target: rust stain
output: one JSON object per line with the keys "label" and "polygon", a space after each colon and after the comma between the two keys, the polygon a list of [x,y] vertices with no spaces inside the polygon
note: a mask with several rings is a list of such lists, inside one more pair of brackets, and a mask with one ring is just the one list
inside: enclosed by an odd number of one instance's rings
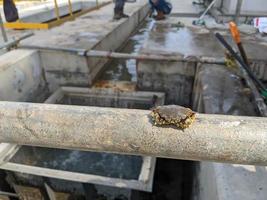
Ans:
{"label": "rust stain", "polygon": [[120,82],[108,81],[103,80],[96,82],[93,87],[94,88],[100,88],[113,89],[114,91],[125,92],[132,91],[136,91],[136,84],[130,82],[126,82],[122,81]]}

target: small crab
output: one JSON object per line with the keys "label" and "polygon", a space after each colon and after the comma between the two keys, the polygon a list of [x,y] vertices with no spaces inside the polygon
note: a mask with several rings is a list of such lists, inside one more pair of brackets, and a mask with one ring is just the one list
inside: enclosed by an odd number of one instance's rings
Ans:
{"label": "small crab", "polygon": [[190,127],[190,125],[194,122],[196,115],[196,113],[191,110],[191,109],[180,106],[174,105],[170,105],[166,106],[158,106],[157,108],[153,109],[151,115],[154,121],[154,124],[157,125],[174,125],[181,129],[185,129]]}

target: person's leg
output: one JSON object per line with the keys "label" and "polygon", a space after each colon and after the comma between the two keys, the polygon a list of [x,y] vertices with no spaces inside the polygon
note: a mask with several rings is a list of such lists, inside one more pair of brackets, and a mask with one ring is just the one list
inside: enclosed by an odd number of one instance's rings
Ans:
{"label": "person's leg", "polygon": [[124,13],[124,9],[125,5],[124,7],[126,0],[121,0],[123,1],[121,9],[121,17],[124,18],[128,18],[129,16]]}
{"label": "person's leg", "polygon": [[120,18],[128,17],[128,16],[124,14],[123,9],[124,11],[125,0],[115,0],[114,16],[114,19],[117,20],[122,19]]}
{"label": "person's leg", "polygon": [[158,10],[157,13],[156,17],[155,15],[155,20],[157,20],[157,21],[166,19],[165,15],[162,11]]}
{"label": "person's leg", "polygon": [[172,8],[171,4],[167,2],[164,0],[152,0],[153,5],[155,9],[156,9],[158,14],[155,18],[157,20],[161,20],[165,19],[165,15],[168,14],[170,14]]}
{"label": "person's leg", "polygon": [[120,12],[121,8],[123,5],[123,0],[115,0],[114,14],[114,18],[115,20],[119,20],[121,17],[121,13]]}
{"label": "person's leg", "polygon": [[154,8],[157,12],[157,15],[155,16],[154,17],[155,20],[161,20],[165,19],[165,16],[163,10],[162,4],[162,0],[152,0],[152,3]]}

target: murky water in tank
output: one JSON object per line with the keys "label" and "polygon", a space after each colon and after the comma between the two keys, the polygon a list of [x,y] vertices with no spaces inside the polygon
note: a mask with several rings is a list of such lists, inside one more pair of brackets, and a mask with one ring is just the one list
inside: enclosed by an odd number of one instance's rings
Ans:
{"label": "murky water in tank", "polygon": [[52,169],[68,171],[81,173],[98,175],[103,176],[115,178],[130,179],[138,180],[139,175],[141,171],[142,161],[142,157],[125,155],[114,154],[93,152],[78,151],[59,149],[44,148],[23,146],[15,155],[11,160],[11,162],[33,166],[48,168]]}

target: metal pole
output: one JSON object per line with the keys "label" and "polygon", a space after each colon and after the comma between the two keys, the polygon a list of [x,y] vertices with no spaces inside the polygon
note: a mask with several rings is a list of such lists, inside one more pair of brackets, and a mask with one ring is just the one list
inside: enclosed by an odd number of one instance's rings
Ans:
{"label": "metal pole", "polygon": [[76,106],[41,104],[20,103],[14,102],[0,102],[0,114],[1,118],[0,129],[0,142],[36,146],[69,149],[120,153],[138,155],[145,155],[178,159],[206,161],[210,161],[257,165],[267,165],[267,118],[214,115],[197,114],[195,122],[188,129],[182,130],[172,127],[162,127],[154,126],[150,116],[150,111],[127,109],[103,108],[98,107]]}
{"label": "metal pole", "polygon": [[14,40],[12,40],[3,44],[4,45],[0,45],[0,49],[5,48],[9,48],[17,45],[21,40],[25,39],[34,35],[34,33],[27,33],[21,36],[21,37]]}
{"label": "metal pole", "polygon": [[57,0],[54,0],[55,12],[57,19],[58,20],[60,20],[59,9],[58,5]]}
{"label": "metal pole", "polygon": [[0,26],[2,34],[3,40],[4,42],[8,42],[7,34],[6,33],[3,22],[2,17],[0,12]]}
{"label": "metal pole", "polygon": [[239,24],[239,19],[241,11],[241,7],[243,3],[243,0],[238,0],[237,3],[236,7],[235,20],[234,20],[236,24]]}
{"label": "metal pole", "polygon": [[185,57],[177,55],[173,55],[151,54],[135,54],[121,53],[105,51],[98,51],[92,50],[88,51],[84,49],[61,48],[55,47],[41,46],[27,45],[20,45],[19,47],[21,48],[34,49],[52,51],[61,51],[88,57],[116,59],[129,59],[157,61],[165,61],[170,62],[174,61],[181,62],[198,62],[202,63],[219,64],[225,64],[225,58],[203,57],[205,56],[196,57],[198,56],[189,56]]}
{"label": "metal pole", "polygon": [[72,17],[73,15],[73,13],[71,0],[68,0],[69,12]]}
{"label": "metal pole", "polygon": [[213,4],[214,6],[217,0],[213,0],[207,8],[200,17],[199,20],[202,20],[213,6]]}

